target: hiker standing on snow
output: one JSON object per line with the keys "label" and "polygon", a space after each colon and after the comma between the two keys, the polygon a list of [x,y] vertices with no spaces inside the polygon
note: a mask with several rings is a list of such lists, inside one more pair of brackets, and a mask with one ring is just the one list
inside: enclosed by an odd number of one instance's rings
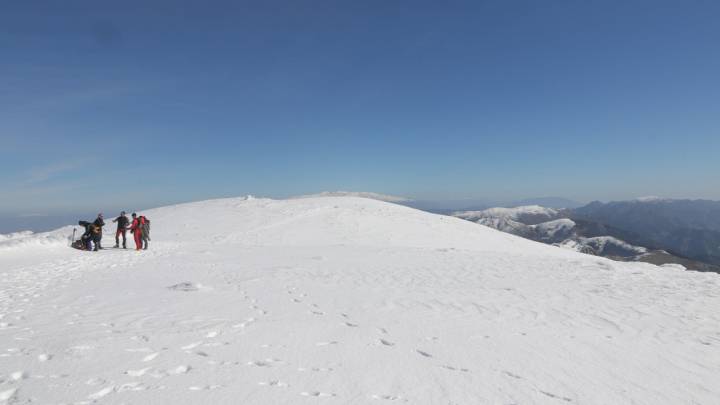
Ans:
{"label": "hiker standing on snow", "polygon": [[132,213],[132,221],[130,229],[131,233],[133,234],[136,247],[136,250],[141,250],[143,245],[142,226],[138,217],[136,213]]}
{"label": "hiker standing on snow", "polygon": [[122,211],[120,215],[115,219],[111,222],[117,223],[117,229],[115,239],[116,241],[115,248],[119,248],[119,238],[121,234],[122,236],[123,244],[122,242],[123,249],[126,249],[126,236],[127,228],[129,224],[129,220],[127,216],[125,211]]}
{"label": "hiker standing on snow", "polygon": [[140,224],[141,232],[141,238],[144,244],[143,250],[147,250],[148,248],[148,243],[150,240],[149,234],[150,232],[150,221],[144,216],[140,216],[139,215],[138,220]]}
{"label": "hiker standing on snow", "polygon": [[93,225],[97,228],[93,235],[94,249],[96,251],[103,249],[101,245],[102,233],[102,228],[105,224],[103,218],[104,218],[101,212],[93,223]]}

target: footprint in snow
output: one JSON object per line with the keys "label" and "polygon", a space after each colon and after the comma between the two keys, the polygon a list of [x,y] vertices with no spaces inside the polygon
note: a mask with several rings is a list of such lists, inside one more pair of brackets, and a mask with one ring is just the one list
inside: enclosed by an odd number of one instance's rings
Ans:
{"label": "footprint in snow", "polygon": [[465,368],[458,368],[453,366],[447,365],[443,365],[440,367],[453,371],[469,372],[469,369]]}
{"label": "footprint in snow", "polygon": [[541,390],[539,390],[539,392],[551,398],[555,399],[559,399],[567,402],[571,402],[573,400],[570,398],[559,395],[549,392]]}
{"label": "footprint in snow", "polygon": [[290,386],[286,383],[278,380],[269,380],[271,381],[263,382],[258,382],[258,385],[273,387],[286,387]]}
{"label": "footprint in snow", "polygon": [[13,388],[4,391],[0,391],[0,401],[1,401],[9,403],[15,396],[18,390],[18,388]]}
{"label": "footprint in snow", "polygon": [[343,324],[349,327],[357,327],[360,325],[356,324],[350,322],[346,322]]}
{"label": "footprint in snow", "polygon": [[125,371],[125,374],[130,376],[133,377],[141,377],[151,369],[152,368],[148,367],[146,368],[145,368],[137,370],[129,370]]}
{"label": "footprint in snow", "polygon": [[401,399],[401,397],[393,395],[380,395],[374,394],[376,395],[372,395],[371,398],[377,400],[386,400],[393,401]]}
{"label": "footprint in snow", "polygon": [[187,351],[190,350],[194,349],[194,348],[199,346],[204,342],[200,341],[198,342],[194,342],[182,347],[181,346],[181,350]]}
{"label": "footprint in snow", "polygon": [[52,359],[53,355],[49,354],[39,354],[37,358],[39,362],[44,362],[48,361]]}
{"label": "footprint in snow", "polygon": [[169,372],[172,374],[184,374],[190,371],[191,369],[191,367],[187,365],[180,365]]}
{"label": "footprint in snow", "polygon": [[395,343],[388,341],[384,339],[379,339],[379,340],[382,345],[389,346],[394,346],[395,344]]}
{"label": "footprint in snow", "polygon": [[420,350],[416,350],[417,353],[424,357],[430,358],[434,357],[432,355],[426,352]]}
{"label": "footprint in snow", "polygon": [[148,362],[153,360],[160,354],[156,352],[157,353],[153,353],[146,356],[142,359],[142,362]]}
{"label": "footprint in snow", "polygon": [[307,392],[301,392],[300,395],[310,397],[334,397],[337,395],[333,393],[325,393],[318,391],[309,391]]}
{"label": "footprint in snow", "polygon": [[254,322],[255,322],[255,318],[248,318],[243,322],[236,324],[231,327],[236,328],[244,328],[250,324]]}
{"label": "footprint in snow", "polygon": [[117,387],[115,386],[110,386],[102,389],[88,396],[88,399],[95,400],[97,400],[106,396],[116,391]]}
{"label": "footprint in snow", "polygon": [[86,381],[85,384],[88,385],[92,386],[101,385],[107,382],[106,380],[98,377],[99,378],[92,378]]}
{"label": "footprint in snow", "polygon": [[198,291],[199,289],[199,285],[197,285],[191,282],[183,282],[167,287],[167,289],[174,291],[180,291],[187,292]]}
{"label": "footprint in snow", "polygon": [[10,374],[10,379],[13,381],[18,381],[23,380],[28,378],[28,374],[24,371],[17,371]]}
{"label": "footprint in snow", "polygon": [[307,371],[316,372],[329,372],[333,371],[333,368],[318,367],[306,368],[301,367],[297,369],[297,371],[302,372],[309,372]]}
{"label": "footprint in snow", "polygon": [[283,361],[282,360],[271,358],[263,360],[254,360],[247,363],[247,365],[251,366],[260,367],[270,367],[275,363],[280,363]]}
{"label": "footprint in snow", "polygon": [[119,386],[115,389],[116,392],[131,391],[140,391],[145,390],[148,388],[140,382],[129,382],[131,383],[126,383]]}
{"label": "footprint in snow", "polygon": [[212,390],[217,389],[222,387],[222,385],[207,385],[205,386],[193,386],[189,387],[189,390],[193,391]]}

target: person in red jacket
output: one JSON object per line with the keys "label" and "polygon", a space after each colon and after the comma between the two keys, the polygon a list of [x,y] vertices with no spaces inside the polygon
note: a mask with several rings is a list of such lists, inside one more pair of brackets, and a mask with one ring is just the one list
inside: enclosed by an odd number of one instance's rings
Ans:
{"label": "person in red jacket", "polygon": [[136,247],[136,250],[141,250],[143,245],[142,229],[142,225],[139,218],[138,218],[136,213],[132,213],[132,221],[130,229],[131,233],[133,234]]}

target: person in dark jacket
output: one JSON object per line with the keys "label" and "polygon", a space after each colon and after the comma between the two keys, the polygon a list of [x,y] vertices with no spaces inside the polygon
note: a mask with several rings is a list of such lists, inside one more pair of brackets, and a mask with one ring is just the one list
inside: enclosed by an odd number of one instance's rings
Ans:
{"label": "person in dark jacket", "polygon": [[97,251],[103,249],[101,245],[102,233],[102,227],[105,225],[102,212],[101,212],[93,223],[96,228],[96,232],[93,233],[94,250]]}
{"label": "person in dark jacket", "polygon": [[78,224],[84,227],[85,230],[83,234],[80,239],[84,250],[92,250],[92,246],[93,234],[92,229],[94,226],[92,223],[85,221],[80,220]]}
{"label": "person in dark jacket", "polygon": [[127,216],[125,211],[122,211],[119,217],[118,217],[111,222],[117,223],[117,227],[115,239],[116,241],[115,248],[119,248],[119,238],[122,234],[123,245],[123,249],[126,249],[126,236],[127,228],[129,224],[129,220]]}

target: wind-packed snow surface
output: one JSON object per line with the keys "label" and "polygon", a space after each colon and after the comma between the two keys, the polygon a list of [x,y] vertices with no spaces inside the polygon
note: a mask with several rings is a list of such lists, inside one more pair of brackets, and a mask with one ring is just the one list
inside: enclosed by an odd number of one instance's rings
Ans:
{"label": "wind-packed snow surface", "polygon": [[404,197],[382,194],[371,192],[359,192],[341,191],[327,192],[328,191],[310,195],[299,196],[294,198],[307,198],[330,197],[359,197],[373,199],[381,201],[397,203],[407,202],[412,201]]}
{"label": "wind-packed snow surface", "polygon": [[[161,208],[145,212],[153,224],[151,251],[140,252],[111,249],[95,253],[69,249],[64,239],[70,227],[50,234],[16,236],[0,249],[0,403],[257,404],[720,404],[720,278],[717,274],[688,272],[640,263],[620,263],[530,241],[456,218],[435,215],[388,203],[356,197],[327,197],[286,200],[224,199]],[[111,246],[111,229],[107,229],[104,244]]]}

